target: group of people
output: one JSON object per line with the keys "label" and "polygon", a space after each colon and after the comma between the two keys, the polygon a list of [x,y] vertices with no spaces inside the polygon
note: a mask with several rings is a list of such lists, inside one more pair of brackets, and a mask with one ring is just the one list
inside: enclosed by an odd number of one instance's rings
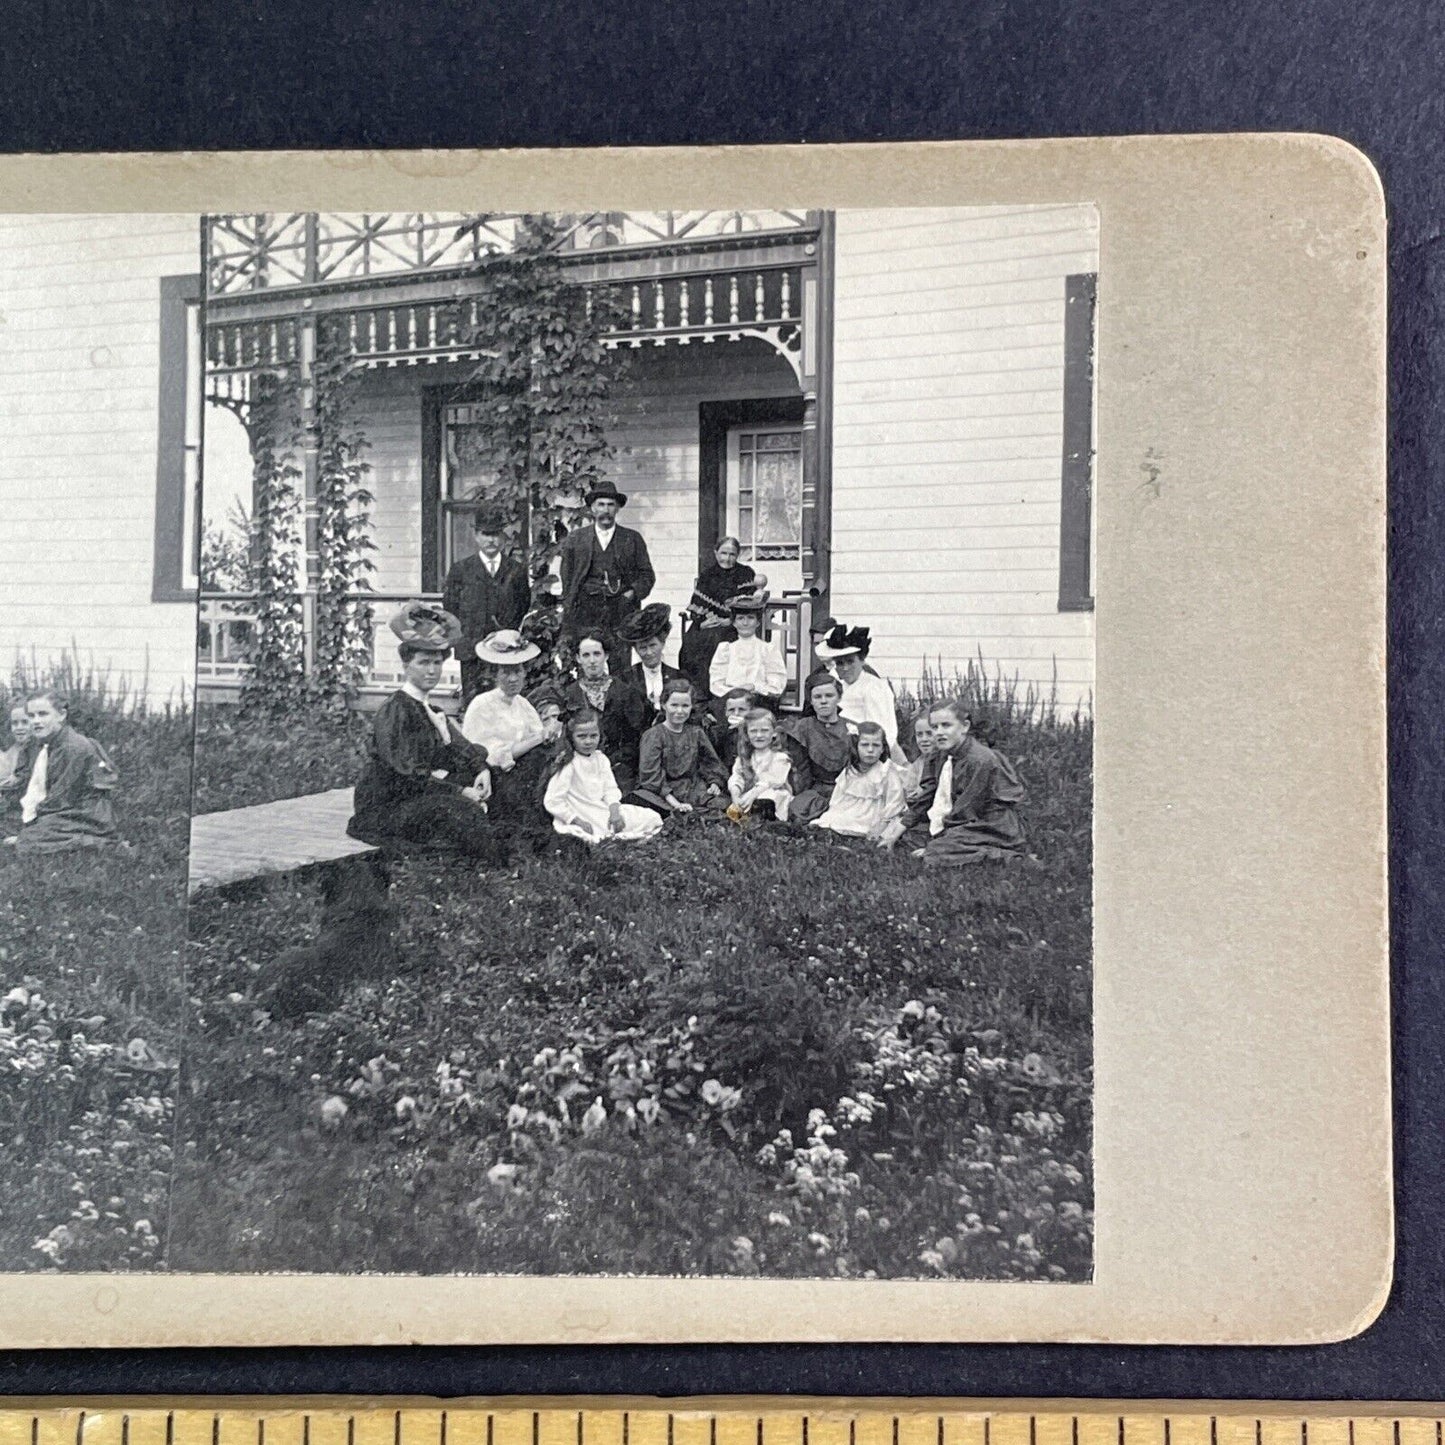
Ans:
{"label": "group of people", "polygon": [[[966,706],[950,699],[922,708],[901,741],[894,690],[869,664],[870,631],[820,616],[810,624],[817,668],[804,683],[799,714],[781,715],[788,674],[778,643],[766,637],[767,578],[742,561],[739,539],[725,536],[693,586],[675,667],[663,659],[673,625],[670,607],[646,601],[657,581],[643,536],[617,521],[628,497],[604,480],[584,496],[591,521],[563,538],[559,561],[560,598],[532,592],[524,568],[505,551],[507,518],[486,504],[474,516],[477,552],[450,569],[439,609],[411,603],[393,618],[407,681],[378,715],[351,827],[357,837],[399,839],[406,833],[484,856],[499,849],[510,834],[543,828],[588,842],[652,838],[670,816],[698,812],[783,827],[811,826],[891,848],[903,841],[931,862],[963,863],[1015,855],[1024,845],[1018,810],[1024,792],[1011,763],[978,738]],[[428,700],[449,650],[461,663],[464,715],[452,723]]]}
{"label": "group of people", "polygon": [[112,797],[119,781],[115,765],[101,744],[77,731],[70,722],[70,705],[63,692],[47,687],[11,701],[8,711],[9,742],[0,752],[0,833],[5,847],[21,855],[37,856],[110,847],[119,843]]}
{"label": "group of people", "polygon": [[[541,650],[517,629],[499,629],[474,644],[475,659],[491,682],[471,698],[459,723],[430,701],[445,658],[466,635],[461,621],[443,608],[409,602],[392,618],[406,681],[377,714],[349,831],[364,841],[403,847],[439,847],[482,859],[499,859],[518,842],[548,832],[591,844],[651,839],[676,815],[696,814],[789,830],[810,827],[891,850],[901,842],[930,864],[955,865],[1012,857],[1022,851],[1022,786],[1011,763],[972,734],[970,710],[953,698],[924,707],[911,722],[912,750],[901,745],[892,689],[868,667],[869,630],[832,623],[814,641],[821,666],[806,679],[803,711],[784,719],[772,666],[747,648],[730,656],[723,649],[756,640],[757,601],[750,592],[728,599],[737,637],[721,639],[708,663],[708,689],[661,659],[672,621],[666,604],[646,604],[616,623],[613,638],[585,633],[575,641],[576,669],[527,690],[528,672]],[[614,671],[616,647],[634,650],[637,660]]]}

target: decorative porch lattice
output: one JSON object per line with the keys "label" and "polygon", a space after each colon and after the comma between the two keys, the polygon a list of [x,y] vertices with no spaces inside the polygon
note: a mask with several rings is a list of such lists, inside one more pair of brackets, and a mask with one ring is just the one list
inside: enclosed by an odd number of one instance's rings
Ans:
{"label": "decorative porch lattice", "polygon": [[[243,213],[207,217],[208,296],[215,297],[468,268],[514,248],[522,216],[517,213]],[[629,249],[690,246],[727,237],[754,237],[804,230],[815,224],[807,212],[777,210],[608,212],[565,214],[554,250],[574,257]]]}

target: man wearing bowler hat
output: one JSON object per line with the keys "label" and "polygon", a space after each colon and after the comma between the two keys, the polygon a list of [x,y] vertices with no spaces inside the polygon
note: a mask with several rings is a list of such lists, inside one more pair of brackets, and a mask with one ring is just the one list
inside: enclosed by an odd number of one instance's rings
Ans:
{"label": "man wearing bowler hat", "polygon": [[455,653],[461,665],[463,707],[469,704],[485,685],[485,667],[477,658],[477,644],[496,631],[519,628],[528,610],[531,592],[525,566],[505,550],[507,519],[499,507],[484,503],[476,512],[472,523],[478,551],[454,563],[444,582],[443,608],[458,618],[463,632]]}
{"label": "man wearing bowler hat", "polygon": [[561,544],[560,555],[564,632],[574,645],[585,634],[599,635],[606,645],[614,674],[626,669],[628,649],[617,644],[616,631],[622,619],[639,610],[655,584],[655,576],[644,539],[637,531],[618,525],[615,517],[628,498],[606,479],[593,486],[584,499],[593,523],[571,532]]}

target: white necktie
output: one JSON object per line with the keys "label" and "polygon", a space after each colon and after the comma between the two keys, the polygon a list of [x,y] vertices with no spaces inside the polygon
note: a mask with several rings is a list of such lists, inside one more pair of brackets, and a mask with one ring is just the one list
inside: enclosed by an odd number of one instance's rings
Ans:
{"label": "white necktie", "polygon": [[938,836],[943,830],[944,822],[952,806],[952,757],[948,757],[944,762],[940,770],[935,797],[928,811],[930,836]]}
{"label": "white necktie", "polygon": [[45,801],[47,794],[48,770],[48,743],[40,751],[34,763],[28,784],[22,799],[22,823],[29,824],[35,820],[40,804]]}

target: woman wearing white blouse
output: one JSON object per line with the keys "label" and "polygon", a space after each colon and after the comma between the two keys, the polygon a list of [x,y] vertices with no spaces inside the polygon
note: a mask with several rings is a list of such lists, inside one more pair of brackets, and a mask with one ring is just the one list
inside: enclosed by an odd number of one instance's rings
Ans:
{"label": "woman wearing white blouse", "polygon": [[840,625],[816,649],[818,657],[833,662],[842,688],[839,715],[853,725],[873,721],[882,728],[891,760],[904,766],[908,761],[899,743],[895,694],[886,679],[865,669],[865,662],[872,643],[866,627],[845,628]]}
{"label": "woman wearing white blouse", "polygon": [[731,599],[730,607],[737,636],[735,641],[721,643],[713,656],[709,670],[709,690],[714,698],[721,698],[735,688],[747,688],[760,703],[775,709],[786,687],[787,677],[784,660],[777,646],[759,637],[762,615],[766,605],[766,595],[745,594]]}
{"label": "woman wearing white blouse", "polygon": [[540,650],[515,630],[503,630],[491,634],[475,647],[478,659],[493,669],[496,685],[474,697],[463,716],[462,731],[467,740],[486,748],[494,785],[493,811],[502,819],[517,813],[538,813],[536,793],[546,767],[547,746],[561,737],[561,725],[556,720],[544,723],[534,707],[521,693],[526,680],[526,663],[540,655]]}

